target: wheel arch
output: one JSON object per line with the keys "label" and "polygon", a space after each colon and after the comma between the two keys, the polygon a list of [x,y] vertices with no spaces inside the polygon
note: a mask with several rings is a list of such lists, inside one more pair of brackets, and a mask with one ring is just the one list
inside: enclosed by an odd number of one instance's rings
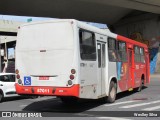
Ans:
{"label": "wheel arch", "polygon": [[145,80],[145,75],[144,72],[141,76],[141,79],[142,81],[144,85],[146,81]]}
{"label": "wheel arch", "polygon": [[115,83],[116,83],[117,87],[118,90],[118,81],[116,77],[115,76],[111,76],[109,79],[109,81],[107,87],[107,92],[106,90],[107,97],[109,95],[109,91],[110,85],[112,81]]}
{"label": "wheel arch", "polygon": [[0,89],[0,95],[1,93],[4,97],[4,94],[2,89]]}

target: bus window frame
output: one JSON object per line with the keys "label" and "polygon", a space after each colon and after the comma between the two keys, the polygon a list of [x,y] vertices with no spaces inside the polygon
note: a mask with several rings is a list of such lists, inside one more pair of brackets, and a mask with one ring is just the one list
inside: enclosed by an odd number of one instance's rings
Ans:
{"label": "bus window frame", "polygon": [[[118,60],[117,56],[118,58],[117,53],[117,40],[115,38],[109,37],[108,37],[107,41],[108,45],[107,43],[108,47],[108,61],[111,62],[117,62]],[[115,48],[113,49],[111,49],[109,47],[109,39],[111,39],[115,41]],[[116,59],[114,60],[110,60],[110,56],[109,58],[110,54],[109,51],[110,53],[110,49],[111,50],[112,53],[114,50],[114,53],[116,57]],[[113,55],[112,54],[112,56],[113,56]]]}
{"label": "bus window frame", "polygon": [[[140,64],[145,64],[145,48],[141,46],[137,45],[134,45],[133,49],[134,47],[133,52],[134,50],[134,62]],[[140,61],[135,61],[135,54],[136,56],[135,51],[135,47],[138,47],[139,49],[139,54],[136,54],[140,56]],[[143,49],[143,55],[141,55],[140,50],[141,49]],[[141,57],[143,56],[144,58],[144,62],[141,61]]]}
{"label": "bus window frame", "polygon": [[[79,44],[79,51],[80,59],[83,61],[97,61],[97,52],[96,48],[97,50],[96,43],[96,36],[94,32],[80,28],[79,29],[78,34],[79,42],[78,40]],[[92,42],[94,42],[95,52],[95,59],[83,59],[81,55],[81,45],[80,32],[87,32],[92,34],[93,36],[94,37]]]}
{"label": "bus window frame", "polygon": [[[127,63],[128,61],[128,55],[127,46],[127,42],[120,40],[118,40],[117,43],[117,52],[118,62],[122,62]],[[121,49],[121,51],[126,53],[126,60],[125,61],[121,60],[120,59],[118,51],[119,53],[119,43],[125,43],[125,51],[122,51]]]}

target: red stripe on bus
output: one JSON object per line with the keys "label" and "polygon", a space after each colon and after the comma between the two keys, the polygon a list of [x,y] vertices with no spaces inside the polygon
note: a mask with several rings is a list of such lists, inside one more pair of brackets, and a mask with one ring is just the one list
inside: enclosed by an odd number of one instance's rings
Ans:
{"label": "red stripe on bus", "polygon": [[76,84],[71,87],[61,87],[45,86],[46,87],[42,86],[25,86],[19,85],[17,82],[15,85],[17,94],[30,94],[39,95],[54,96],[72,96],[79,97],[79,86],[80,85]]}

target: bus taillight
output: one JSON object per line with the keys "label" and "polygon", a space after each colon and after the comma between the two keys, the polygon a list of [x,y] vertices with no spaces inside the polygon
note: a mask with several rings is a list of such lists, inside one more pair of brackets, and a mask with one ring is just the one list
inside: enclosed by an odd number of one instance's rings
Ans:
{"label": "bus taillight", "polygon": [[70,75],[70,79],[73,80],[74,79],[74,75]]}
{"label": "bus taillight", "polygon": [[17,75],[17,79],[20,79],[20,75],[18,73]]}
{"label": "bus taillight", "polygon": [[19,70],[17,68],[15,72],[17,74],[19,74]]}
{"label": "bus taillight", "polygon": [[72,85],[73,84],[71,80],[69,80],[68,83],[68,85]]}
{"label": "bus taillight", "polygon": [[22,84],[22,80],[20,78],[18,81],[18,84]]}
{"label": "bus taillight", "polygon": [[73,68],[71,71],[72,74],[75,74],[76,72],[75,68],[74,70]]}

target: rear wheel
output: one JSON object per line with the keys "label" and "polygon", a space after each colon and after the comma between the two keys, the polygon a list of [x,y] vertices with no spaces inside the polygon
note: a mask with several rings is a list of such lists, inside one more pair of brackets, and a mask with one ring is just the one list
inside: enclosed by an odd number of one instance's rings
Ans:
{"label": "rear wheel", "polygon": [[78,102],[78,98],[74,97],[60,97],[61,101],[66,104],[74,104]]}
{"label": "rear wheel", "polygon": [[109,94],[107,98],[106,96],[104,99],[105,102],[111,103],[115,102],[117,91],[117,84],[113,81],[111,81],[109,90]]}
{"label": "rear wheel", "polygon": [[35,99],[39,97],[35,95],[33,95],[29,97],[32,99]]}

